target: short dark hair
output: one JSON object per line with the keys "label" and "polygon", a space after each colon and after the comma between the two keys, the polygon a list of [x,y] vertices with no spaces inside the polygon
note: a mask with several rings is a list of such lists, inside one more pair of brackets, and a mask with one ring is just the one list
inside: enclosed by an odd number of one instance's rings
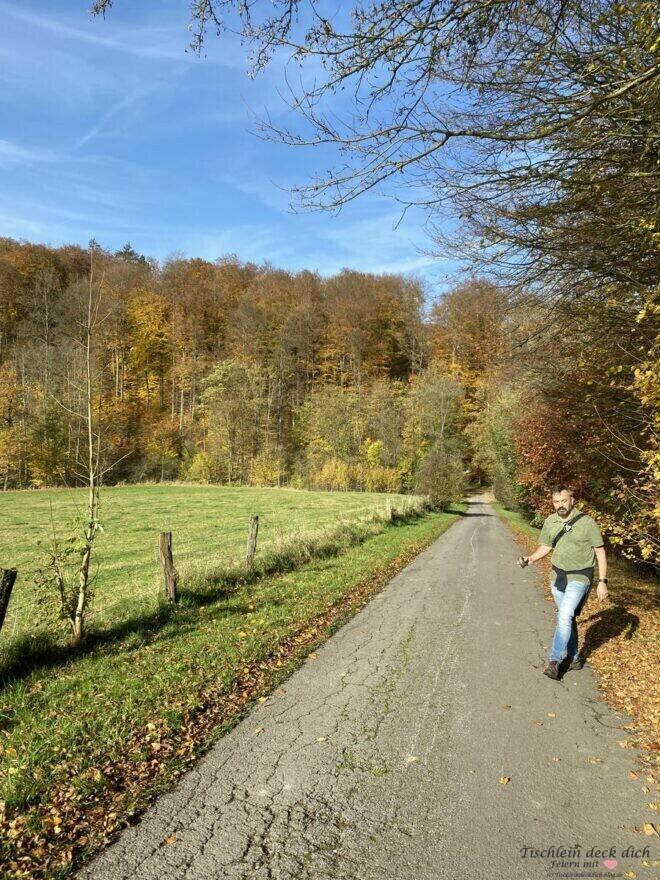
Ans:
{"label": "short dark hair", "polygon": [[572,495],[574,494],[572,487],[566,483],[558,483],[552,486],[551,493],[554,494],[558,494],[565,491]]}

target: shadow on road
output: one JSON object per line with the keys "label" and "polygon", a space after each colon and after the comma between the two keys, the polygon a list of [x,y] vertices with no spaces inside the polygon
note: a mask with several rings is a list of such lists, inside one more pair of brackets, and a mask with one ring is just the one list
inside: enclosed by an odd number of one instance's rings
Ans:
{"label": "shadow on road", "polygon": [[450,508],[447,512],[460,516],[465,517],[489,517],[494,515],[487,512],[470,512],[455,510]]}
{"label": "shadow on road", "polygon": [[467,501],[468,509],[467,511],[452,507],[447,508],[447,512],[456,515],[464,517],[490,517],[494,515],[488,511],[478,511],[473,509],[477,504],[481,504],[483,502],[477,502]]}

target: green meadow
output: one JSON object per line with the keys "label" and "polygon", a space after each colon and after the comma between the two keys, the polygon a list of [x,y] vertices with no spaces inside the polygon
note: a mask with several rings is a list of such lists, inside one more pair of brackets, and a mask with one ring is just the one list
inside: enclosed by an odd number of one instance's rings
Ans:
{"label": "green meadow", "polygon": [[[175,565],[205,563],[222,567],[234,565],[244,556],[250,515],[260,516],[259,547],[260,552],[300,533],[317,532],[385,510],[387,496],[395,506],[404,504],[405,496],[347,492],[313,492],[289,489],[163,484],[103,488],[100,516],[103,531],[98,535],[94,553],[95,579],[92,626],[101,628],[157,610],[162,590],[157,547],[159,531],[172,531]],[[60,540],[72,531],[69,524],[77,512],[83,512],[87,495],[84,490],[51,489],[0,493],[0,567],[18,569],[19,574],[0,638],[0,651],[15,640],[44,628],[43,616],[36,603],[34,576],[55,533]]]}

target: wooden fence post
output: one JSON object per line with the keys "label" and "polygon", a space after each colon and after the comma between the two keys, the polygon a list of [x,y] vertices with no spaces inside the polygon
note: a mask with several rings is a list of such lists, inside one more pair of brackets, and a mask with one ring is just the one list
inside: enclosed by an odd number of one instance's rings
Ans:
{"label": "wooden fence post", "polygon": [[386,499],[386,517],[387,521],[392,521],[393,513],[392,502],[390,498]]}
{"label": "wooden fence post", "polygon": [[169,603],[174,604],[178,602],[177,584],[178,582],[178,572],[174,566],[172,552],[172,532],[162,532],[159,539],[160,559],[163,570],[166,596]]}
{"label": "wooden fence post", "polygon": [[259,524],[259,518],[257,515],[253,515],[250,520],[247,545],[246,566],[248,570],[252,569],[257,546],[257,539]]}
{"label": "wooden fence post", "polygon": [[0,569],[0,630],[2,629],[8,605],[12,591],[17,575],[17,569]]}

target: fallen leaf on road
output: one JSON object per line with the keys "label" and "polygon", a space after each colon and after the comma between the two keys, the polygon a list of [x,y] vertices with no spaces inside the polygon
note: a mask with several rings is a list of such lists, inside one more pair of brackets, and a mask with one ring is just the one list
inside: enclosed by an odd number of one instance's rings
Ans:
{"label": "fallen leaf on road", "polygon": [[259,726],[254,729],[254,733],[257,735],[261,733],[265,729],[261,726]]}
{"label": "fallen leaf on road", "polygon": [[652,810],[657,811],[659,807],[659,804],[656,802],[653,802],[649,803],[649,806]]}
{"label": "fallen leaf on road", "polygon": [[326,737],[322,736],[321,737],[317,737],[317,739],[316,741],[320,743],[326,741]]}
{"label": "fallen leaf on road", "polygon": [[267,697],[263,696],[261,696],[257,699],[260,703],[264,703],[267,701]]}
{"label": "fallen leaf on road", "polygon": [[174,835],[170,835],[165,838],[165,843],[171,846],[175,844],[176,842],[176,838]]}
{"label": "fallen leaf on road", "polygon": [[556,717],[556,713],[552,712],[548,712],[547,715],[550,718],[554,718]]}
{"label": "fallen leaf on road", "polygon": [[553,757],[553,761],[555,762],[559,762],[562,760],[558,757]]}
{"label": "fallen leaf on road", "polygon": [[539,720],[533,720],[533,722],[532,723],[537,726],[543,726],[543,722]]}
{"label": "fallen leaf on road", "polygon": [[511,705],[505,704],[501,706],[503,707],[502,708],[506,710],[511,709]]}
{"label": "fallen leaf on road", "polygon": [[593,764],[598,764],[603,763],[603,759],[599,757],[598,757],[593,756],[589,757],[589,762]]}
{"label": "fallen leaf on road", "polygon": [[659,826],[653,823],[644,823],[643,828],[644,834],[648,836],[655,835],[660,836],[659,829],[658,831]]}
{"label": "fallen leaf on road", "polygon": [[618,744],[621,748],[631,748],[634,746],[633,742],[626,740],[622,740],[624,741],[619,741]]}
{"label": "fallen leaf on road", "polygon": [[511,781],[511,777],[507,776],[500,776],[499,780],[500,784],[507,784]]}
{"label": "fallen leaf on road", "polygon": [[632,780],[636,780],[638,778],[638,774],[634,771],[630,770],[628,773],[628,777]]}
{"label": "fallen leaf on road", "polygon": [[409,755],[408,757],[407,755],[406,762],[409,763],[417,762],[419,761],[419,757],[413,755]]}
{"label": "fallen leaf on road", "polygon": [[642,789],[642,792],[646,794],[647,794],[650,792],[650,788],[648,786],[644,786]]}
{"label": "fallen leaf on road", "polygon": [[637,877],[637,875],[635,872],[631,870],[631,871],[624,872],[624,877],[629,878],[629,880],[635,880],[633,879]]}

